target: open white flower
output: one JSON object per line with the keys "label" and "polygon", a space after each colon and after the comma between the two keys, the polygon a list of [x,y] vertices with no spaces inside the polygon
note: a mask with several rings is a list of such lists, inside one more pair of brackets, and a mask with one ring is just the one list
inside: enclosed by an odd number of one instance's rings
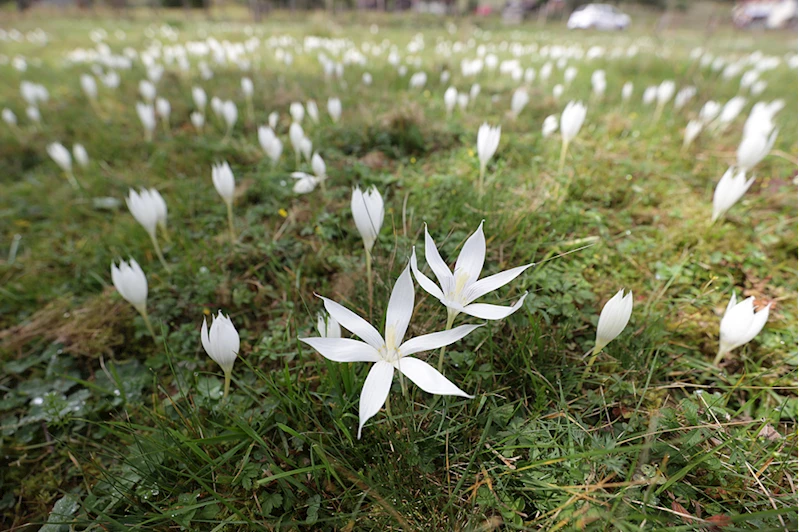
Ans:
{"label": "open white flower", "polygon": [[754,311],[754,297],[750,297],[740,302],[736,302],[736,295],[734,291],[720,323],[720,331],[719,350],[713,365],[717,365],[723,356],[733,350],[751,341],[763,328],[769,318],[770,304],[758,312]]}
{"label": "open white flower", "polygon": [[453,274],[441,257],[425,225],[425,259],[438,280],[438,286],[418,269],[415,248],[411,258],[411,267],[418,283],[427,292],[447,307],[448,315],[448,322],[450,326],[458,314],[462,313],[483,319],[496,320],[505,318],[520,308],[527,294],[526,292],[513,306],[509,307],[473,302],[479,298],[507,284],[529,268],[533,263],[517,267],[478,280],[483,268],[486,251],[485,237],[483,231],[483,222],[466,241],[458,257]]}
{"label": "open white flower", "polygon": [[315,176],[302,172],[293,172],[290,176],[296,180],[292,190],[298,194],[306,194],[312,192],[320,181]]}
{"label": "open white flower", "polygon": [[327,107],[328,113],[334,123],[338,122],[341,116],[342,112],[342,105],[340,99],[335,97],[328,98]]}
{"label": "open white flower", "polygon": [[516,119],[524,108],[529,102],[529,96],[526,90],[522,87],[515,90],[512,96],[511,103],[511,114],[514,119]]}
{"label": "open white flower", "polygon": [[338,303],[323,297],[325,309],[340,325],[363,340],[336,338],[300,338],[327,359],[338,362],[374,362],[364,383],[360,398],[358,438],[360,439],[363,425],[380,410],[388,397],[395,368],[427,393],[442,395],[454,395],[468,398],[473,397],[460,389],[427,363],[411,355],[449,345],[464,337],[481,325],[464,325],[445,331],[428,334],[403,341],[413,312],[415,295],[409,268],[407,266],[395,284],[387,307],[384,336],[380,334],[370,323]]}

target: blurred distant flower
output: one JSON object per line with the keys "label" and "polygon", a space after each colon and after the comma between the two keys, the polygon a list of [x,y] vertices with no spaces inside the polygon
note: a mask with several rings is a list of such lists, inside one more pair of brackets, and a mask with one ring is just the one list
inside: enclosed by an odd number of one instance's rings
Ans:
{"label": "blurred distant flower", "polygon": [[450,86],[444,93],[444,103],[447,116],[451,116],[453,110],[457,102],[458,92],[455,87]]}
{"label": "blurred distant flower", "polygon": [[739,145],[737,152],[737,166],[740,170],[749,171],[768,155],[775,143],[778,131],[775,129],[769,134],[763,131],[756,131],[744,137]]}
{"label": "blurred distant flower", "polygon": [[229,316],[224,316],[220,310],[217,316],[212,317],[212,323],[209,330],[205,317],[201,330],[201,339],[203,347],[209,357],[215,361],[223,370],[225,379],[224,384],[223,398],[228,396],[230,387],[232,370],[240,349],[240,340],[239,335]]}
{"label": "blurred distant flower", "polygon": [[512,96],[511,103],[511,114],[514,119],[516,119],[524,108],[529,102],[529,97],[527,91],[522,87],[515,90]]}
{"label": "blurred distant flower", "polygon": [[735,171],[733,168],[729,168],[723,175],[716,187],[713,198],[713,204],[712,221],[715,221],[726,213],[745,193],[750,188],[754,181],[754,176],[747,181],[744,169]]}
{"label": "blurred distant flower", "polygon": [[119,266],[112,262],[111,269],[112,281],[116,289],[121,296],[137,310],[142,317],[148,330],[153,338],[156,338],[155,333],[149,318],[146,307],[148,292],[148,285],[146,277],[143,271],[137,262],[131,258],[129,262],[120,261]]}
{"label": "blurred distant flower", "polygon": [[302,122],[305,115],[305,110],[301,102],[292,102],[289,109],[293,122],[299,124]]}
{"label": "blurred distant flower", "polygon": [[153,139],[153,135],[156,125],[155,111],[152,105],[138,102],[136,104],[136,110],[143,127],[145,136],[145,141],[150,143]]}
{"label": "blurred distant flower", "polygon": [[203,88],[195,86],[196,87],[192,87],[192,98],[196,108],[198,112],[204,116],[207,103],[207,95]]}
{"label": "blurred distant flower", "polygon": [[558,117],[555,115],[550,115],[545,118],[542,127],[542,134],[544,138],[546,138],[557,132],[559,126],[558,123]]}
{"label": "blurred distant flower", "polygon": [[689,147],[694,141],[697,137],[701,131],[703,127],[703,122],[700,120],[692,120],[687,123],[684,133],[683,149]]}
{"label": "blurred distant flower", "polygon": [[626,102],[631,98],[633,93],[634,87],[633,82],[628,81],[623,84],[621,95],[622,95],[622,100]]}
{"label": "blurred distant flower", "polygon": [[153,83],[148,80],[141,80],[139,83],[139,93],[146,103],[151,104],[154,102],[156,95],[156,89]]}
{"label": "blurred distant flower", "polygon": [[227,161],[212,166],[212,180],[215,188],[225,203],[227,208],[229,229],[231,242],[235,242],[235,232],[233,220],[232,205],[234,200],[235,188],[235,181],[233,173]]}
{"label": "blurred distant flower", "polygon": [[328,113],[334,123],[338,122],[341,116],[342,112],[342,106],[341,102],[339,98],[332,97],[328,99],[327,107]]}
{"label": "blurred distant flower", "polygon": [[483,123],[478,130],[477,141],[477,151],[480,164],[478,190],[482,193],[485,173],[488,163],[496,152],[500,140],[501,132],[501,126],[493,127],[486,123]]}
{"label": "blurred distant flower", "polygon": [[192,124],[196,130],[198,134],[202,133],[205,122],[205,116],[201,112],[197,111],[193,111],[190,116],[190,119]]}
{"label": "blurred distant flower", "polygon": [[87,152],[85,148],[82,144],[76,143],[73,147],[72,153],[75,160],[81,168],[86,168],[89,163],[89,157]]}
{"label": "blurred distant flower", "polygon": [[715,367],[727,353],[751,341],[763,328],[769,318],[770,304],[756,313],[754,309],[754,297],[750,297],[736,304],[736,296],[734,291],[720,323],[720,330],[719,351],[713,363]]}
{"label": "blurred distant flower", "polygon": [[579,132],[585,119],[587,110],[585,106],[580,102],[571,101],[566,106],[560,117],[560,126],[562,141],[562,147],[558,173],[562,173],[565,162],[566,155],[571,142]]}
{"label": "blurred distant flower", "polygon": [[314,100],[310,100],[306,102],[306,111],[308,116],[313,123],[317,124],[319,121],[319,113],[317,104]]}
{"label": "blurred distant flower", "polygon": [[170,270],[165,260],[157,240],[156,229],[160,224],[165,230],[166,224],[166,205],[161,196],[155,189],[141,189],[138,193],[134,190],[130,188],[126,203],[131,213],[136,220],[145,229],[149,236],[159,259],[166,270]]}

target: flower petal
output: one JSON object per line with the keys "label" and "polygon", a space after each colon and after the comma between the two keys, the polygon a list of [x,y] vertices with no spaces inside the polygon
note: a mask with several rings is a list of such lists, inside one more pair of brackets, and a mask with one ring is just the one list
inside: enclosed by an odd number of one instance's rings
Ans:
{"label": "flower petal", "polygon": [[375,348],[364,342],[352,339],[332,338],[311,337],[299,339],[313,348],[324,357],[330,360],[338,362],[375,362],[379,360],[379,355]]}
{"label": "flower petal", "polygon": [[361,317],[337,303],[329,299],[322,296],[317,296],[322,299],[327,312],[343,327],[359,337],[367,343],[376,349],[380,349],[384,344],[383,338],[374,327]]}
{"label": "flower petal", "polygon": [[374,416],[382,407],[385,403],[390,389],[393,378],[394,367],[386,361],[379,361],[373,365],[368,374],[361,392],[359,403],[359,425],[357,437],[360,439],[363,426],[367,420]]}
{"label": "flower petal", "polygon": [[518,276],[533,264],[533,263],[510,269],[479,280],[469,286],[465,294],[464,299],[467,304],[486,294],[491,292],[507,284]]}
{"label": "flower petal", "polygon": [[431,394],[444,395],[454,395],[469,398],[475,397],[468,394],[461,390],[434,368],[425,362],[413,357],[407,357],[401,359],[398,363],[398,369],[421,389]]}
{"label": "flower petal", "polygon": [[496,320],[503,319],[518,310],[522,305],[528,293],[525,293],[513,306],[509,307],[487,304],[474,304],[466,305],[463,310],[464,313],[481,319],[492,320]]}
{"label": "flower petal", "polygon": [[395,284],[391,294],[387,309],[385,327],[387,337],[389,329],[393,327],[394,341],[394,345],[400,344],[407,330],[412,314],[414,306],[414,296],[415,298],[413,283],[410,272],[410,263],[398,278]]}
{"label": "flower petal", "polygon": [[202,326],[201,331],[201,338],[202,344],[206,352],[210,357],[211,351],[210,341],[209,338],[207,324],[205,317],[204,317]]}
{"label": "flower petal", "polygon": [[476,281],[479,277],[483,267],[486,251],[486,245],[483,230],[483,221],[478,228],[466,241],[460,253],[455,266],[455,278],[460,271],[467,273],[467,281],[465,286],[468,286]]}
{"label": "flower petal", "polygon": [[454,278],[449,268],[440,255],[433,240],[430,236],[426,224],[425,227],[425,257],[426,261],[435,275],[443,292],[448,292],[454,284]]}
{"label": "flower petal", "polygon": [[417,282],[426,292],[440,300],[444,299],[444,295],[442,291],[431,279],[426,276],[418,269],[416,256],[414,247],[410,261],[411,267]]}
{"label": "flower petal", "polygon": [[409,340],[400,346],[399,350],[402,356],[406,356],[425,351],[432,350],[449,345],[461,339],[477,328],[483,326],[481,325],[462,325],[452,329],[424,335]]}

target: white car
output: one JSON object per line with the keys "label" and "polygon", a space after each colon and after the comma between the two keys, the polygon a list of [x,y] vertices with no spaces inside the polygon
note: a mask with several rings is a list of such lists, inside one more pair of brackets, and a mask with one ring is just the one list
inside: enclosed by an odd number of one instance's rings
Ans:
{"label": "white car", "polygon": [[622,30],[627,28],[630,24],[631,20],[629,16],[613,6],[605,4],[587,4],[575,10],[570,16],[567,23],[568,29],[589,29],[612,30]]}

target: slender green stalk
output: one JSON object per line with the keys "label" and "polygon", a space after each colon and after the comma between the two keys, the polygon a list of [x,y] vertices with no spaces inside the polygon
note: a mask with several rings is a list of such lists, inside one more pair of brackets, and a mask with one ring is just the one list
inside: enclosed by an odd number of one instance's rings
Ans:
{"label": "slender green stalk", "polygon": [[80,190],[80,186],[73,173],[71,170],[65,172],[65,175],[68,181],[74,190]]}
{"label": "slender green stalk", "polygon": [[559,165],[558,170],[558,174],[562,173],[564,168],[567,151],[568,151],[569,143],[565,138],[562,143],[562,147],[560,155]]}
{"label": "slender green stalk", "polygon": [[[450,330],[458,313],[448,308],[447,310],[448,314],[447,319],[445,330]],[[439,354],[438,371],[442,373],[446,346],[442,346]]]}
{"label": "slender green stalk", "polygon": [[142,317],[145,323],[147,329],[154,341],[154,342],[158,343],[158,341],[151,322],[145,307],[141,309],[137,309]]}
{"label": "slender green stalk", "polygon": [[299,170],[301,161],[300,156],[300,152],[299,150],[295,150],[295,170]]}
{"label": "slender green stalk", "polygon": [[225,136],[223,137],[222,142],[224,144],[225,144],[229,141],[232,131],[232,127],[228,127],[226,130]]}
{"label": "slender green stalk", "polygon": [[480,168],[478,184],[478,191],[481,196],[483,194],[484,186],[484,181],[486,169],[485,164],[480,163]]}
{"label": "slender green stalk", "polygon": [[664,105],[658,104],[655,111],[653,118],[654,123],[658,122],[662,114]]}
{"label": "slender green stalk", "polygon": [[171,271],[167,263],[166,262],[160,247],[157,240],[155,233],[151,233],[150,236],[152,242],[157,256],[160,261],[167,272]]}
{"label": "slender green stalk", "polygon": [[366,255],[367,284],[368,290],[368,298],[370,314],[371,315],[373,304],[373,292],[372,269],[372,261],[371,252],[364,242],[364,247]]}
{"label": "slender green stalk", "polygon": [[231,372],[227,371],[226,371],[224,375],[224,382],[223,399],[227,398],[229,394],[230,387],[231,381]]}
{"label": "slender green stalk", "polygon": [[591,355],[589,359],[585,369],[581,380],[578,386],[577,390],[580,391],[586,379],[587,379],[591,369],[595,362],[602,348],[598,348],[595,346],[591,351]]}
{"label": "slender green stalk", "polygon": [[236,239],[233,218],[232,206],[232,202],[230,203],[226,203],[227,209],[228,218],[228,222],[230,237],[232,243],[235,243]]}
{"label": "slender green stalk", "polygon": [[719,350],[716,356],[713,361],[712,366],[717,367],[726,353],[720,349]]}
{"label": "slender green stalk", "polygon": [[170,136],[170,125],[168,120],[166,119],[162,119],[162,127],[166,136]]}

